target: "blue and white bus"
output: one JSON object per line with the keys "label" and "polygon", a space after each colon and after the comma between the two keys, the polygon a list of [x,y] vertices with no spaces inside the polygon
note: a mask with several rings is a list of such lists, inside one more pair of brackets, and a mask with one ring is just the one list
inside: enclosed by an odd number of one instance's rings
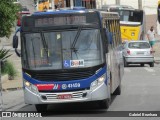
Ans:
{"label": "blue and white bus", "polygon": [[[21,42],[21,53],[22,67],[24,95],[25,103],[32,104],[36,106],[37,111],[46,111],[49,104],[56,103],[84,102],[93,101],[97,101],[101,108],[108,108],[110,104],[111,94],[115,94],[120,95],[121,91],[121,81],[123,74],[123,62],[121,58],[121,53],[120,49],[121,45],[121,38],[119,20],[119,15],[116,13],[105,12],[101,11],[87,10],[61,10],[63,11],[45,12],[37,12],[30,16],[24,16],[22,19],[22,25],[20,30]],[[18,38],[15,33],[13,40],[13,46],[15,49],[17,54],[19,55],[19,52],[17,51],[18,43]]]}

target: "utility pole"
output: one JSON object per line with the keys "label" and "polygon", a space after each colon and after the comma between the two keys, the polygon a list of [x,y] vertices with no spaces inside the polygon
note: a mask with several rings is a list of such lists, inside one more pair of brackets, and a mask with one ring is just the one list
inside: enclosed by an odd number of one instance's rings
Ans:
{"label": "utility pole", "polygon": [[138,0],[138,9],[141,9],[142,11],[142,0]]}
{"label": "utility pole", "polygon": [[72,0],[70,0],[70,7],[73,8],[74,6],[74,1]]}
{"label": "utility pole", "polygon": [[116,5],[120,5],[120,0],[116,0]]}

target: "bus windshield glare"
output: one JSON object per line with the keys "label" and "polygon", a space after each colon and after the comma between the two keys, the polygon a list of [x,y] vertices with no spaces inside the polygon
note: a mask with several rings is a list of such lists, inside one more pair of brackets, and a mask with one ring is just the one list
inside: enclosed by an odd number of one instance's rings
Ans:
{"label": "bus windshield glare", "polygon": [[22,40],[22,45],[26,46],[25,47],[22,51],[24,56],[23,57],[22,64],[23,62],[23,68],[28,69],[37,70],[52,69],[50,70],[62,69],[83,68],[90,67],[102,64],[104,60],[102,49],[102,43],[100,31],[99,29],[86,29],[82,28],[84,29],[61,31],[44,32],[38,33],[26,33],[23,42]]}

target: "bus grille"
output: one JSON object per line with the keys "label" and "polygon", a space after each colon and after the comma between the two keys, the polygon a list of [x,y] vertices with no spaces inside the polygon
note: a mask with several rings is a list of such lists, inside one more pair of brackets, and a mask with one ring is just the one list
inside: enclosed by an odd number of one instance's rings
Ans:
{"label": "bus grille", "polygon": [[[46,96],[47,99],[46,100],[50,101],[54,100],[58,100],[57,96],[60,94],[57,93],[40,93],[41,96]],[[72,99],[77,99],[81,98],[86,97],[86,93],[82,92],[83,91],[79,91],[77,92],[68,93],[66,94],[71,94],[72,96],[71,100]],[[85,93],[85,97],[84,95]]]}
{"label": "bus grille", "polygon": [[93,71],[76,71],[74,72],[68,72],[54,73],[37,73],[32,76],[34,78],[41,81],[54,81],[52,80],[57,81],[62,81],[71,80],[75,80],[84,79],[92,76],[96,73]]}

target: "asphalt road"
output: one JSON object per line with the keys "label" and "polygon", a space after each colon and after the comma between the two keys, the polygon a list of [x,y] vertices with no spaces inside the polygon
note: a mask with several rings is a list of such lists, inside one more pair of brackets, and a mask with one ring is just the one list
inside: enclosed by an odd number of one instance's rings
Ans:
{"label": "asphalt road", "polygon": [[[110,111],[160,111],[160,64],[155,64],[155,67],[152,68],[148,66],[150,65],[145,65],[145,67],[141,67],[137,65],[133,65],[129,67],[125,68],[125,73],[122,82],[122,94],[118,96],[112,96],[112,102],[109,109],[107,110],[99,109],[99,107],[95,102],[91,103],[78,103],[62,104],[50,105],[48,109],[48,114],[44,114],[44,116],[49,117],[60,117],[58,116],[66,117],[64,116],[71,117],[87,116],[94,117],[100,117],[104,116],[105,118],[109,112]],[[22,95],[23,97],[23,93],[22,91],[18,93],[20,95],[20,99],[16,99],[18,100],[15,102],[22,103],[9,109],[6,110],[8,111],[12,110],[15,111],[36,111],[35,107],[32,105],[25,105],[23,102]],[[13,94],[16,94],[17,90],[11,95],[14,96]]]}

